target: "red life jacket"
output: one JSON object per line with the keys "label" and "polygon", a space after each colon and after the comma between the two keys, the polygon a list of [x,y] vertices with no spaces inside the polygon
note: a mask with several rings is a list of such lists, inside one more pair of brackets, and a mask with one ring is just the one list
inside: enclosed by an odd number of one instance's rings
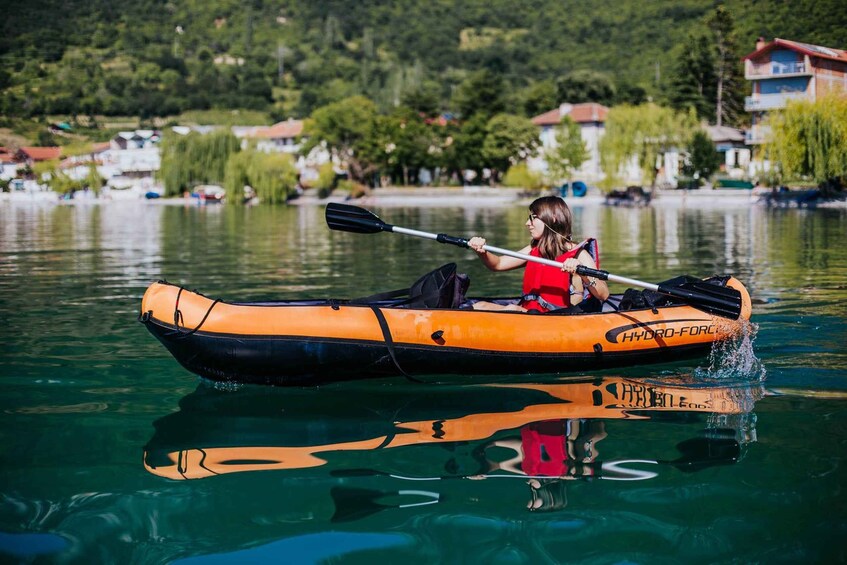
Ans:
{"label": "red life jacket", "polygon": [[523,455],[521,466],[522,471],[529,476],[539,476],[560,477],[567,476],[569,469],[569,458],[566,450],[567,436],[566,422],[562,420],[535,422],[525,426],[521,430],[521,440]]}
{"label": "red life jacket", "polygon": [[[530,261],[526,264],[523,282],[523,296],[520,305],[529,310],[535,310],[543,313],[551,310],[570,307],[571,275],[557,268]],[[593,257],[599,269],[599,249],[595,239],[588,239],[567,252],[555,258],[556,262],[563,262],[567,259],[576,257],[584,249]],[[532,256],[541,257],[538,247],[533,247],[530,252]],[[589,292],[584,288],[584,293]]]}

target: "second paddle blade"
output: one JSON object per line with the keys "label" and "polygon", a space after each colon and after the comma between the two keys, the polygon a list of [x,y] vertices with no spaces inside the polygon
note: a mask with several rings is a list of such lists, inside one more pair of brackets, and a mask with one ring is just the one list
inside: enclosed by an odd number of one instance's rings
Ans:
{"label": "second paddle blade", "polygon": [[371,212],[362,208],[355,206],[337,203],[329,203],[326,208],[325,216],[328,227],[333,230],[345,231],[355,233],[377,233],[383,231],[390,231],[390,227],[377,216]]}

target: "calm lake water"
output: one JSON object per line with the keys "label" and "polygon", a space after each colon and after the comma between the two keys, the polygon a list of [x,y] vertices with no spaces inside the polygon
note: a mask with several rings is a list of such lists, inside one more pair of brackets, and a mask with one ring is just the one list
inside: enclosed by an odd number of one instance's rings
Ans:
{"label": "calm lake water", "polygon": [[[183,370],[136,319],[142,294],[149,283],[162,278],[229,300],[361,296],[408,285],[423,273],[452,260],[471,276],[470,295],[516,293],[521,273],[489,274],[470,252],[396,234],[356,235],[327,230],[321,206],[248,208],[172,206],[143,202],[85,206],[31,206],[3,202],[0,213],[0,562],[119,563],[374,563],[584,563],[844,562],[847,558],[847,215],[844,210],[774,210],[740,207],[623,209],[575,206],[576,234],[600,238],[603,267],[617,274],[654,282],[685,274],[733,273],[747,285],[754,299],[755,337],[708,358],[556,379],[413,383],[398,377],[308,388],[245,387],[222,391]],[[455,235],[485,234],[493,245],[517,249],[526,244],[525,208],[377,208],[388,223]]]}

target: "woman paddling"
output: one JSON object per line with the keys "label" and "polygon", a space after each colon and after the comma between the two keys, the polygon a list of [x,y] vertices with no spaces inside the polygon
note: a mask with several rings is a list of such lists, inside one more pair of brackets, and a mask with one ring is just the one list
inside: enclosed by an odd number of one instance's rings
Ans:
{"label": "woman paddling", "polygon": [[[508,310],[546,312],[581,305],[583,310],[595,310],[610,295],[606,282],[591,277],[573,276],[579,264],[597,270],[598,263],[590,252],[596,254],[597,246],[594,238],[578,244],[572,240],[572,214],[564,200],[555,196],[540,197],[531,203],[526,224],[533,241],[519,252],[563,263],[561,270],[548,266],[512,257],[496,255],[485,250],[486,239],[474,236],[467,243],[479,256],[488,269],[494,271],[509,271],[526,265],[524,276],[522,299],[516,304],[504,305],[482,301],[476,302],[472,307],[479,310]],[[597,301],[590,301],[591,296]]]}

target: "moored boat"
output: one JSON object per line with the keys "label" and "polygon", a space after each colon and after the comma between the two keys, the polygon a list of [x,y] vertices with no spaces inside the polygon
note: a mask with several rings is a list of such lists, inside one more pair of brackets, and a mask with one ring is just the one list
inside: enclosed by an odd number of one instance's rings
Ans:
{"label": "moored boat", "polygon": [[[403,375],[557,374],[675,360],[705,355],[714,342],[734,337],[750,315],[750,298],[740,281],[730,277],[718,277],[698,282],[698,288],[737,289],[741,296],[740,315],[736,321],[713,315],[673,297],[653,294],[645,300],[631,300],[632,294],[610,296],[600,311],[576,313],[571,311],[536,314],[502,311],[478,311],[470,308],[475,299],[466,299],[442,276],[435,295],[416,282],[409,297],[396,297],[396,292],[357,300],[326,299],[244,303],[216,300],[167,282],[154,282],[143,296],[140,320],[186,369],[210,380],[278,385],[309,384],[370,376]],[[686,283],[670,280],[660,288],[681,288]],[[432,273],[444,275],[446,266]]]}

